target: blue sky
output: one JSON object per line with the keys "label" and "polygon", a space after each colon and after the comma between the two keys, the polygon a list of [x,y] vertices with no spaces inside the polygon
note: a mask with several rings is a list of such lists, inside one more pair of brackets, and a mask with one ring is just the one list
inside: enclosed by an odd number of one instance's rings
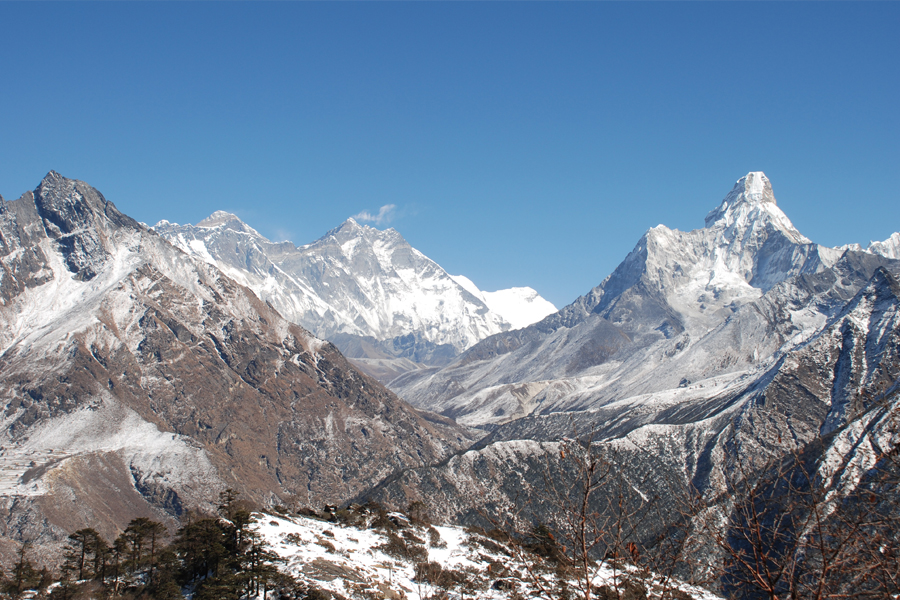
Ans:
{"label": "blue sky", "polygon": [[900,228],[896,180],[900,171],[900,3],[13,3],[0,2],[0,192],[8,201],[33,188],[49,169],[89,182],[127,214],[151,224],[161,219],[193,224],[217,209],[231,210],[268,237],[307,244],[352,215],[383,212],[380,227],[391,226],[453,274],[465,274],[484,290],[529,284],[560,307],[597,284],[621,261],[646,229],[659,223],[685,230],[698,227],[743,173],[762,169],[772,179],[780,206],[807,237],[827,245],[883,239]]}

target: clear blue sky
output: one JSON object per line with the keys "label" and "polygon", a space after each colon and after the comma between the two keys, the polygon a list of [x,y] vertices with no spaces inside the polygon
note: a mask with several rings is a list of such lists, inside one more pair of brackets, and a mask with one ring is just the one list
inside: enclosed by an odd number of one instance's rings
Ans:
{"label": "clear blue sky", "polygon": [[486,290],[529,284],[560,307],[599,283],[623,258],[646,229],[659,223],[685,230],[698,227],[742,174],[761,169],[772,179],[780,205],[803,233],[820,243],[832,245],[881,239],[900,229],[900,33],[900,3],[109,3],[0,3],[0,193],[9,200],[34,187],[50,168],[94,185],[127,214],[151,224],[161,219],[193,224],[217,209],[231,210],[269,237],[308,243],[353,215],[394,204],[391,226],[452,273],[465,274]]}

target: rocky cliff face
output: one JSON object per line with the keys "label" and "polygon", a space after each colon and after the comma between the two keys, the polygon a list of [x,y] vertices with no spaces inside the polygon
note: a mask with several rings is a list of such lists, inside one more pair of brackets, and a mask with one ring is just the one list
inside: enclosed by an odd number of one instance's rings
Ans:
{"label": "rocky cliff face", "polygon": [[4,407],[0,455],[0,508],[3,536],[49,544],[80,527],[94,526],[109,538],[135,515],[168,519],[189,507],[205,507],[223,487],[232,487],[265,504],[294,494],[312,502],[350,498],[398,469],[434,462],[469,443],[464,432],[448,421],[419,414],[374,380],[355,370],[334,347],[286,320],[247,289],[211,267],[188,256],[119,211],[91,186],[50,172],[35,191],[0,205],[0,406]]}

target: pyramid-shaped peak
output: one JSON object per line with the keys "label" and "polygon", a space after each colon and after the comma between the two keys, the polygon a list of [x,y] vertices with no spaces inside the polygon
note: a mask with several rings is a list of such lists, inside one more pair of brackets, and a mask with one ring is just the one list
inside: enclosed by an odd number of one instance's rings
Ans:
{"label": "pyramid-shaped peak", "polygon": [[366,224],[360,224],[355,218],[350,217],[337,227],[326,234],[326,237],[330,235],[339,235],[343,237],[352,236],[358,236],[363,235],[367,237],[375,236],[376,237],[382,237],[386,234],[395,233],[393,229],[381,230]]}
{"label": "pyramid-shaped peak", "polygon": [[352,216],[336,227],[328,231],[320,240],[324,240],[332,237],[345,239],[344,238],[358,237],[365,228],[359,224]]}
{"label": "pyramid-shaped peak", "polygon": [[762,209],[763,213],[776,213],[783,216],[776,203],[770,180],[761,172],[750,172],[736,182],[733,188],[718,207],[710,212],[705,219],[706,227],[710,227],[721,221],[732,221],[736,213],[745,210]]}
{"label": "pyramid-shaped peak", "polygon": [[211,229],[219,227],[223,227],[228,230],[240,233],[248,234],[254,236],[265,239],[260,233],[242,221],[239,217],[232,213],[225,211],[216,211],[208,217],[197,224],[195,227]]}
{"label": "pyramid-shaped peak", "polygon": [[69,180],[54,170],[50,170],[44,177],[38,186],[38,189],[47,192],[51,190],[56,190],[67,187],[75,181]]}
{"label": "pyramid-shaped peak", "polygon": [[381,230],[366,224],[361,224],[351,216],[340,225],[330,230],[313,244],[329,243],[329,240],[336,241],[341,244],[358,240],[368,247],[374,244],[391,245],[407,245],[406,240],[393,228]]}
{"label": "pyramid-shaped peak", "polygon": [[810,240],[799,232],[777,205],[770,180],[761,172],[751,172],[738,180],[731,191],[717,208],[713,210],[706,216],[705,223],[706,228],[724,227],[729,229],[737,227],[742,230],[755,224],[769,223],[786,234],[796,243],[810,243]]}
{"label": "pyramid-shaped peak", "polygon": [[738,180],[732,190],[726,198],[726,200],[732,199],[736,201],[742,200],[755,203],[769,203],[776,204],[770,180],[765,175],[762,171],[751,172]]}

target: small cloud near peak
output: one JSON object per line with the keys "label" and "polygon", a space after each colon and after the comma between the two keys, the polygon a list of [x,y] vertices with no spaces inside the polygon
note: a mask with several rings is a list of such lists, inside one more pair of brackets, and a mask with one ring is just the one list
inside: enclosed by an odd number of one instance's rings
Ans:
{"label": "small cloud near peak", "polygon": [[365,210],[353,216],[352,218],[360,222],[370,222],[376,225],[380,225],[389,223],[393,220],[396,208],[396,205],[392,204],[386,204],[388,205],[381,206],[377,214],[373,214]]}

